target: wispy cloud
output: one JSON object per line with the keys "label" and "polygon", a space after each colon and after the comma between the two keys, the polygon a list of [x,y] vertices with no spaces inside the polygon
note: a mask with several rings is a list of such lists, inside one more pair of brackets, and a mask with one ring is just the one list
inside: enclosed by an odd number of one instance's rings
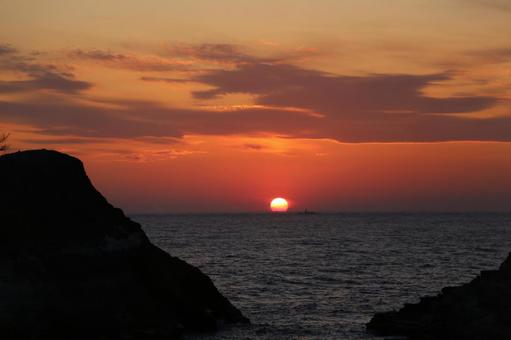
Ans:
{"label": "wispy cloud", "polygon": [[154,82],[158,82],[177,83],[187,83],[191,81],[190,79],[175,78],[163,77],[154,77],[144,76],[146,77],[141,77],[140,80]]}
{"label": "wispy cloud", "polygon": [[181,138],[186,135],[209,135],[270,134],[293,138],[328,138],[343,142],[403,142],[407,141],[422,142],[464,140],[511,141],[511,117],[473,119],[448,115],[399,113],[374,115],[370,117],[349,116],[345,118],[333,116],[317,117],[294,111],[255,108],[230,111],[210,111],[206,110],[169,108],[144,102],[137,105],[133,102],[125,108],[107,109],[72,103],[57,103],[53,101],[26,103],[5,102],[0,102],[0,120],[37,127],[42,134],[99,138]]}
{"label": "wispy cloud", "polygon": [[29,139],[21,140],[21,142],[32,144],[51,145],[63,145],[84,144],[99,143],[108,141],[107,139],[89,138],[83,138],[70,137],[66,138],[33,138]]}
{"label": "wispy cloud", "polygon": [[221,64],[238,65],[260,63],[285,63],[294,62],[320,54],[319,50],[315,48],[303,47],[292,49],[271,49],[271,55],[262,56],[250,53],[248,47],[234,44],[182,44],[169,44],[163,53],[164,56],[176,58],[182,58],[190,60]]}
{"label": "wispy cloud", "polygon": [[70,52],[69,54],[72,58],[97,62],[112,67],[126,69],[143,72],[158,72],[179,71],[188,70],[191,63],[181,60],[171,59],[153,55],[145,55],[141,56],[128,54],[116,53],[97,49],[89,50],[84,50],[78,49]]}
{"label": "wispy cloud", "polygon": [[475,58],[479,62],[492,63],[496,63],[511,62],[511,47],[503,47],[501,48],[497,48],[481,50],[471,50],[465,52],[465,56]]}
{"label": "wispy cloud", "polygon": [[[507,0],[469,0],[470,2],[479,6],[497,10],[502,11],[511,11],[511,3]],[[463,0],[464,3],[467,0]]]}
{"label": "wispy cloud", "polygon": [[17,50],[13,49],[6,55],[0,54],[0,71],[6,71],[22,75],[24,79],[20,80],[0,80],[0,93],[24,92],[28,92],[40,90],[53,90],[58,92],[70,94],[91,88],[92,84],[88,82],[75,79],[74,74],[65,66],[57,66],[53,64],[44,64],[36,62],[33,57],[20,54],[16,54]]}
{"label": "wispy cloud", "polygon": [[[200,102],[196,108],[179,108],[148,101],[140,101],[129,98],[115,100],[107,99],[98,100],[102,105],[85,104],[69,98],[56,101],[52,97],[39,96],[35,99],[0,101],[0,121],[28,125],[38,129],[42,134],[68,138],[119,138],[161,140],[165,143],[178,140],[187,135],[257,135],[270,134],[290,138],[327,138],[342,142],[421,142],[466,140],[499,141],[511,141],[511,117],[476,118],[470,114],[493,108],[502,100],[494,96],[481,96],[471,95],[434,97],[426,95],[426,88],[451,80],[452,73],[421,75],[391,74],[370,74],[363,76],[344,76],[301,67],[281,60],[271,60],[250,55],[234,45],[188,46],[172,53],[231,63],[228,67],[218,67],[188,74],[188,77],[178,78],[164,76],[144,75],[141,80],[181,83],[190,81],[209,86],[208,90],[197,90],[191,94]],[[0,82],[0,91],[31,91],[39,89],[52,89],[67,95],[92,87],[92,84],[74,79],[70,69],[26,61],[9,61],[1,65],[31,79]],[[165,69],[146,65],[142,68],[132,67],[138,57],[95,51],[94,53],[76,52],[79,57],[120,64],[135,70],[161,70]],[[249,93],[256,102],[219,109],[208,105],[209,100],[230,94]],[[245,147],[257,150],[255,145]]]}
{"label": "wispy cloud", "polygon": [[265,148],[263,145],[259,144],[248,143],[243,145],[244,148],[254,150],[261,150]]}
{"label": "wispy cloud", "polygon": [[169,44],[164,54],[169,56],[187,58],[192,58],[201,60],[205,60],[221,62],[235,63],[254,62],[260,59],[244,52],[240,46],[231,44],[182,44]]}
{"label": "wispy cloud", "polygon": [[60,73],[46,70],[34,73],[28,73],[33,79],[24,80],[0,81],[0,93],[27,92],[41,90],[52,90],[65,93],[74,93],[91,88],[92,84],[87,82],[73,79],[68,75],[64,75]]}
{"label": "wispy cloud", "polygon": [[18,52],[17,51],[17,50],[9,44],[5,44],[0,43],[0,55],[10,54]]}
{"label": "wispy cloud", "polygon": [[208,99],[231,93],[246,93],[257,95],[257,104],[277,106],[294,106],[313,110],[337,119],[350,118],[362,119],[385,115],[389,120],[401,113],[418,114],[462,113],[473,112],[488,108],[496,104],[497,99],[492,97],[458,97],[434,98],[423,95],[422,90],[429,85],[450,79],[448,74],[419,75],[371,75],[354,77],[329,74],[313,70],[309,70],[286,64],[276,64],[256,63],[241,66],[234,70],[217,70],[196,76],[193,80],[212,86],[211,90],[193,92],[197,99]]}

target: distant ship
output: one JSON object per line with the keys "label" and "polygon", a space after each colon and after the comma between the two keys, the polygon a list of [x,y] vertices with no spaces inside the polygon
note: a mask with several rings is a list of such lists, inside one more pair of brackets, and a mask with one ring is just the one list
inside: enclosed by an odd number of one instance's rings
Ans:
{"label": "distant ship", "polygon": [[314,215],[319,213],[312,211],[308,211],[310,210],[306,209],[302,212],[300,212],[297,214],[304,215]]}

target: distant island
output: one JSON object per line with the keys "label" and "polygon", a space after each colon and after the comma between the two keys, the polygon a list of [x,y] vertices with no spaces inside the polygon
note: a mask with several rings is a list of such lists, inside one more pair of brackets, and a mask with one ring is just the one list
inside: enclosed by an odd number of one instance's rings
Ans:
{"label": "distant island", "polygon": [[298,214],[303,215],[313,215],[318,214],[318,212],[307,210],[309,209],[304,209],[304,211],[298,212]]}

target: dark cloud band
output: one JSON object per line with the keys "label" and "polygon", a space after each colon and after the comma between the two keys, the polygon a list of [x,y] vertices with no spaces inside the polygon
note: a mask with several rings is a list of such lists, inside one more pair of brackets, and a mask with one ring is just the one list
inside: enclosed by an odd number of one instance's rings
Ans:
{"label": "dark cloud band", "polygon": [[[57,101],[53,98],[39,96],[37,100],[26,99],[22,102],[3,100],[0,104],[0,121],[30,125],[39,129],[42,134],[91,138],[129,138],[176,139],[191,134],[218,135],[267,133],[290,138],[328,138],[343,142],[419,142],[472,140],[483,141],[511,141],[511,117],[476,118],[470,115],[491,108],[499,103],[499,98],[488,96],[474,96],[434,98],[424,95],[424,88],[450,79],[449,73],[424,75],[374,74],[359,77],[337,75],[296,66],[282,60],[264,59],[249,55],[230,45],[203,45],[191,49],[182,47],[171,51],[176,55],[190,54],[198,58],[235,63],[233,67],[191,73],[188,78],[157,77],[150,74],[141,78],[145,81],[182,82],[190,81],[208,85],[211,89],[193,92],[194,98],[205,101],[233,93],[245,93],[253,96],[257,105],[238,108],[234,110],[182,109],[166,107],[152,102],[127,100],[107,101],[116,108],[84,104],[66,94],[79,94],[93,85],[73,78],[73,74],[58,67],[25,60],[3,59],[1,67],[21,73],[30,79],[0,82],[0,92],[28,92],[47,89],[59,92],[63,99]],[[135,66],[128,56],[98,51],[79,53],[80,57]],[[150,67],[138,70],[163,70]]]}

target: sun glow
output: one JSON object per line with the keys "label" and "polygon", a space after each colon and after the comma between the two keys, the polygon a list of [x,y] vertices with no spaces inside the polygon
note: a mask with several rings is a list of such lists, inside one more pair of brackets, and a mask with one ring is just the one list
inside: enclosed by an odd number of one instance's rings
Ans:
{"label": "sun glow", "polygon": [[271,202],[270,207],[272,212],[285,212],[287,211],[289,206],[287,200],[283,198],[277,197],[279,198],[274,198]]}

